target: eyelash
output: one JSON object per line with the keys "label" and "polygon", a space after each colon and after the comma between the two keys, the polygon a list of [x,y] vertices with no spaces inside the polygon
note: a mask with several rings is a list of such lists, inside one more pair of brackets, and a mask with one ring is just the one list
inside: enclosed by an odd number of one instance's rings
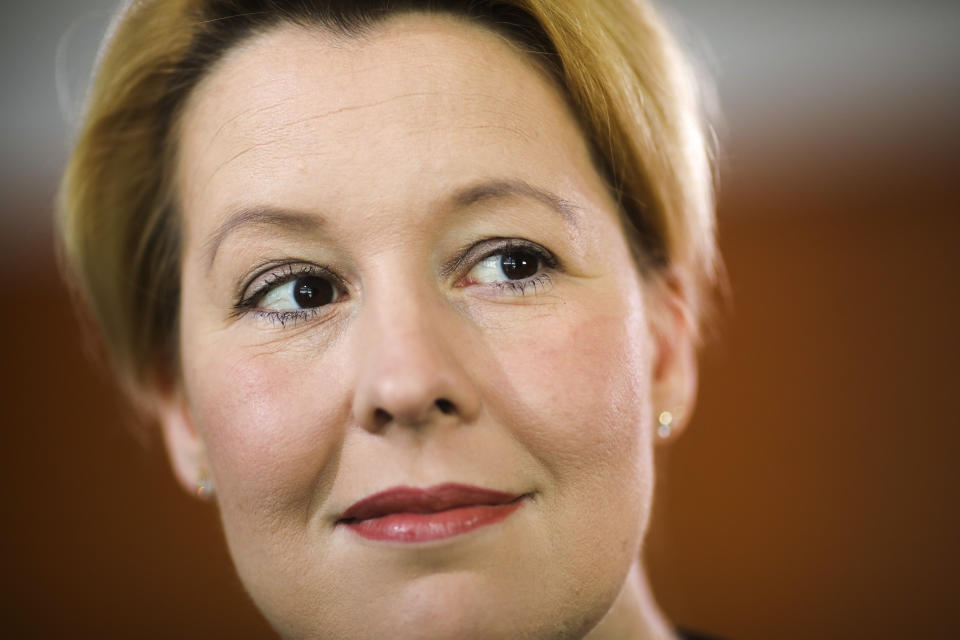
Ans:
{"label": "eyelash", "polygon": [[[541,293],[552,284],[552,278],[546,270],[554,271],[558,269],[559,265],[555,256],[545,248],[538,244],[525,240],[514,238],[490,238],[474,245],[462,253],[451,266],[443,270],[449,273],[456,273],[464,270],[464,263],[469,264],[471,269],[492,256],[520,250],[527,251],[537,256],[540,262],[540,271],[532,277],[516,280],[506,280],[485,284],[496,289],[500,292],[509,291],[506,295],[514,295],[525,296],[528,288],[532,287],[534,295]],[[488,245],[495,242],[495,246]],[[479,255],[473,256],[477,251]]]}
{"label": "eyelash", "polygon": [[521,280],[501,281],[487,284],[502,291],[508,288],[512,293],[508,295],[514,295],[525,296],[528,287],[533,288],[533,295],[537,295],[553,283],[549,273],[542,273],[533,277]]}
{"label": "eyelash", "polygon": [[[327,268],[308,263],[288,262],[279,265],[273,263],[245,280],[239,289],[242,293],[238,301],[233,307],[232,317],[239,317],[251,312],[258,318],[283,327],[316,318],[326,313],[325,309],[332,305],[283,311],[256,308],[262,299],[273,289],[305,276],[316,276],[328,279],[341,296],[347,288],[341,278]],[[542,246],[529,241],[515,238],[488,238],[462,250],[457,258],[443,269],[444,274],[465,273],[467,265],[472,269],[483,261],[495,255],[522,250],[534,254],[540,262],[540,270],[532,277],[516,280],[506,280],[475,285],[492,287],[503,295],[525,296],[531,288],[534,296],[547,289],[552,283],[551,275],[546,270],[556,270],[560,267],[554,255]],[[248,295],[244,295],[253,283],[262,279],[261,284]]]}
{"label": "eyelash", "polygon": [[266,269],[259,270],[254,276],[247,279],[240,289],[244,294],[252,283],[262,278],[262,283],[248,295],[240,298],[233,308],[233,317],[239,317],[248,313],[253,313],[255,317],[283,327],[319,317],[324,313],[324,307],[319,307],[282,311],[256,308],[262,299],[273,289],[305,276],[314,276],[326,278],[341,294],[346,288],[341,279],[329,269],[308,263],[287,263],[279,265],[273,264]]}

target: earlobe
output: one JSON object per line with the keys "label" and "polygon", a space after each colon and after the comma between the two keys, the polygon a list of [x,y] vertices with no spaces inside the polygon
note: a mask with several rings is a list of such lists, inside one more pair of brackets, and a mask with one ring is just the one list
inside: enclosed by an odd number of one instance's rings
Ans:
{"label": "earlobe", "polygon": [[210,499],[213,494],[213,483],[207,458],[205,445],[192,420],[188,404],[181,394],[175,393],[162,399],[157,403],[156,414],[162,430],[169,458],[175,475],[181,484],[187,491],[204,499]]}
{"label": "earlobe", "polygon": [[653,343],[654,357],[652,372],[652,390],[653,412],[655,431],[661,441],[670,439],[682,430],[691,414],[695,400],[697,385],[696,328],[687,286],[681,275],[672,270],[657,277],[650,300],[650,330]]}

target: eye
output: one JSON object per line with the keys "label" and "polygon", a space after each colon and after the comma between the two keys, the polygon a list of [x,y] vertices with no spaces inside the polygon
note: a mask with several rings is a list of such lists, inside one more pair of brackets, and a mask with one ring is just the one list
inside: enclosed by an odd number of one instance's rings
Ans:
{"label": "eye", "polygon": [[524,280],[533,277],[541,270],[543,260],[539,254],[530,249],[522,248],[510,248],[490,255],[483,259],[472,268],[467,276],[469,282],[477,284]]}
{"label": "eye", "polygon": [[247,313],[253,313],[256,317],[285,326],[290,323],[327,316],[323,308],[338,302],[348,295],[345,283],[333,272],[325,267],[308,263],[283,263],[270,265],[244,285],[233,310],[233,317],[239,317]]}
{"label": "eye", "polygon": [[293,311],[299,309],[312,309],[333,303],[338,299],[338,292],[332,281],[317,275],[305,275],[273,286],[266,291],[258,301],[257,306],[261,309],[275,311]]}

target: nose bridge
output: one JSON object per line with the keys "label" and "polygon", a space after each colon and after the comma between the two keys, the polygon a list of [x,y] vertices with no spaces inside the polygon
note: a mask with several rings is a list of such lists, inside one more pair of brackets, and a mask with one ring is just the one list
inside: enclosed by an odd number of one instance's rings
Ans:
{"label": "nose bridge", "polygon": [[427,371],[420,366],[442,358],[441,335],[442,318],[438,318],[434,303],[422,292],[415,292],[409,289],[392,292],[383,302],[375,301],[368,310],[374,319],[370,325],[373,341],[378,345],[374,357],[388,368],[395,367],[423,374]]}
{"label": "nose bridge", "polygon": [[364,300],[357,325],[356,360],[360,365],[353,406],[355,418],[367,429],[379,430],[391,423],[419,427],[447,415],[465,422],[472,420],[479,408],[479,400],[462,361],[463,350],[450,335],[456,332],[457,314],[447,307],[441,299],[426,287],[394,284],[380,289],[372,288]]}

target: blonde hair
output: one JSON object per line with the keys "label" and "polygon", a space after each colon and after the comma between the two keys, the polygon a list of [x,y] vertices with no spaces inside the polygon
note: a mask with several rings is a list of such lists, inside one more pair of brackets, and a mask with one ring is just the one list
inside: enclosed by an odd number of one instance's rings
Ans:
{"label": "blonde hair", "polygon": [[227,49],[256,32],[286,21],[357,34],[398,11],[439,11],[465,16],[500,32],[538,59],[560,84],[594,152],[595,161],[620,206],[637,263],[646,274],[668,270],[682,276],[695,322],[700,299],[714,280],[716,250],[710,142],[693,73],[653,6],[639,0],[141,0],[129,4],[116,22],[100,60],[88,98],[87,109],[60,190],[58,208],[61,256],[75,288],[90,310],[118,376],[134,397],[177,374],[177,324],[180,272],[180,234],[172,172],[178,115],[189,92]]}

